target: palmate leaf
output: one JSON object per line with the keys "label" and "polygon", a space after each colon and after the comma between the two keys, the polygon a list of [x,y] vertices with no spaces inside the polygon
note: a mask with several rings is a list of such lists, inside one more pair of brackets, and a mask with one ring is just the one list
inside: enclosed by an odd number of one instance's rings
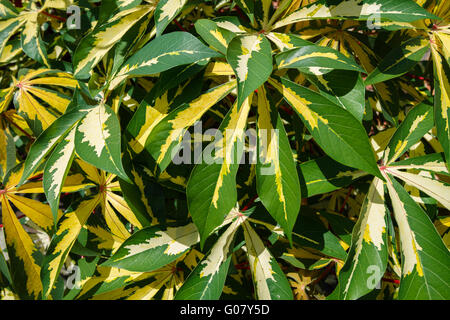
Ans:
{"label": "palmate leaf", "polygon": [[185,226],[175,227],[170,227],[165,230],[158,226],[148,227],[137,232],[127,239],[109,260],[102,265],[109,266],[139,272],[149,272],[160,268],[179,258],[200,240],[197,229],[193,223],[191,223]]}
{"label": "palmate leaf", "polygon": [[283,229],[287,235],[291,240],[291,231],[296,221],[300,206],[299,196],[300,192],[300,185],[296,171],[296,166],[285,130],[280,117],[263,85],[258,90],[258,118],[257,122],[258,136],[258,161],[256,167],[256,183],[257,193],[267,210]]}
{"label": "palmate leaf", "polygon": [[42,292],[42,285],[39,278],[40,270],[40,261],[36,259],[40,251],[36,248],[28,234],[26,233],[12,208],[4,195],[1,196],[2,212],[2,219],[5,230],[5,235],[11,267],[11,276],[14,288],[21,299],[37,299]]}
{"label": "palmate leaf", "polygon": [[331,158],[345,165],[360,169],[379,177],[381,174],[376,163],[374,154],[368,140],[367,135],[364,129],[357,119],[352,116],[349,112],[335,105],[331,101],[312,91],[295,83],[283,78],[279,81],[271,77],[268,82],[275,87],[284,97],[286,101],[290,104],[300,117],[316,141]]}
{"label": "palmate leaf", "polygon": [[121,134],[119,121],[114,111],[102,102],[89,110],[85,116],[78,122],[75,135],[75,149],[80,158],[98,168],[117,175],[126,181],[130,181],[123,168],[121,158]]}
{"label": "palmate leaf", "polygon": [[375,15],[384,20],[400,22],[409,22],[427,18],[430,19],[440,19],[424,9],[413,1],[409,0],[345,0],[337,2],[330,0],[320,0],[306,6],[302,7],[274,24],[273,29],[279,28],[283,26],[303,21],[318,19],[354,19],[363,20],[372,19]]}
{"label": "palmate leaf", "polygon": [[264,35],[260,34],[258,35],[249,35],[237,36],[229,43],[227,51],[227,60],[235,72],[238,84],[238,94],[237,101],[239,107],[249,95],[266,81],[272,72],[272,59],[270,43]]}
{"label": "palmate leaf", "polygon": [[422,209],[410,196],[404,188],[393,178],[389,177],[387,185],[394,210],[395,219],[399,227],[400,237],[400,243],[402,255],[402,276],[398,295],[399,299],[427,300],[431,299],[436,300],[446,300],[450,299],[448,288],[450,281],[450,253],[443,242],[426,213]]}
{"label": "palmate leaf", "polygon": [[246,248],[255,287],[256,297],[261,300],[292,300],[293,296],[292,291],[286,277],[275,259],[264,245],[262,241],[255,231],[246,220],[243,225]]}
{"label": "palmate leaf", "polygon": [[215,300],[219,299],[222,293],[229,267],[233,250],[232,246],[236,232],[239,226],[245,221],[246,217],[238,214],[234,219],[230,226],[223,232],[210,251],[191,273],[188,277],[175,296],[175,300]]}
{"label": "palmate leaf", "polygon": [[211,232],[223,222],[226,216],[236,204],[237,199],[236,180],[236,176],[243,152],[244,132],[247,122],[247,118],[250,108],[251,100],[253,95],[251,94],[240,107],[235,103],[222,122],[213,142],[209,146],[205,148],[202,154],[202,162],[197,164],[192,171],[187,187],[186,192],[189,210],[194,222],[198,229],[200,234],[202,247]]}
{"label": "palmate leaf", "polygon": [[14,101],[18,114],[24,117],[34,134],[37,136],[44,130],[48,128],[53,121],[59,116],[64,113],[70,102],[70,98],[64,94],[46,87],[47,86],[53,86],[71,88],[76,88],[77,82],[68,74],[57,70],[47,69],[40,69],[36,70],[32,70],[15,80],[10,90],[10,94],[5,97],[3,108],[7,108],[12,97],[12,94],[15,90]]}
{"label": "palmate leaf", "polygon": [[375,178],[372,183],[362,206],[358,221],[353,230],[352,243],[347,259],[339,274],[338,286],[333,294],[333,298],[354,300],[359,298],[373,290],[381,279],[386,269],[388,256],[387,243],[388,245],[388,234],[386,221],[388,212],[385,205],[384,192],[384,184],[382,180]]}

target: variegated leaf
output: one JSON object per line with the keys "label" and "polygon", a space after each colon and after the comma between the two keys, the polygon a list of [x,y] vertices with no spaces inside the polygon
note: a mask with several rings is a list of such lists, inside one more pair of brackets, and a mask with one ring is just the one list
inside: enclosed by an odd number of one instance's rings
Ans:
{"label": "variegated leaf", "polygon": [[187,0],[160,0],[157,5],[155,12],[155,21],[157,36],[161,35],[167,26],[178,14],[182,10],[184,5],[186,4]]}
{"label": "variegated leaf", "polygon": [[303,21],[318,19],[357,19],[361,20],[374,19],[374,17],[379,17],[379,19],[402,22],[409,22],[421,19],[430,18],[438,18],[427,11],[411,0],[346,0],[336,2],[329,0],[320,0],[308,5],[300,8],[281,20],[274,24],[273,29],[279,28],[283,26]]}
{"label": "variegated leaf", "polygon": [[193,223],[191,223],[185,226],[175,227],[169,227],[165,230],[157,226],[145,228],[137,232],[127,239],[109,260],[102,265],[140,272],[149,272],[160,268],[174,261],[181,256],[200,240],[197,229]]}
{"label": "variegated leaf", "polygon": [[236,86],[236,81],[231,81],[211,89],[188,104],[182,105],[171,112],[160,122],[153,128],[145,144],[146,149],[152,157],[161,172],[165,170],[180,147],[180,143],[187,129],[203,116],[204,113],[231,92]]}
{"label": "variegated leaf", "polygon": [[195,22],[195,28],[198,34],[213,48],[226,55],[227,49],[230,42],[235,36],[234,33],[226,29],[221,28],[213,21],[205,19],[201,19]]}
{"label": "variegated leaf", "polygon": [[361,208],[359,219],[353,230],[352,243],[347,259],[339,274],[338,286],[335,293],[335,298],[342,299],[356,300],[373,290],[378,284],[386,269],[388,257],[388,252],[387,248],[388,240],[388,232],[386,222],[388,211],[385,205],[384,192],[384,182],[378,178],[374,178]]}
{"label": "variegated leaf", "polygon": [[296,174],[296,167],[288,138],[280,117],[265,88],[262,85],[258,90],[258,118],[257,122],[258,136],[258,161],[256,167],[256,183],[257,193],[267,210],[283,229],[290,240],[291,238],[291,231],[296,221],[300,206],[298,195],[301,194],[299,180]]}
{"label": "variegated leaf", "polygon": [[236,180],[236,176],[243,152],[244,136],[244,132],[247,122],[247,118],[250,108],[251,100],[253,95],[251,94],[240,107],[235,103],[225,118],[222,122],[213,142],[205,148],[202,154],[202,161],[195,166],[189,179],[186,191],[189,211],[200,233],[202,246],[211,232],[224,221],[225,217],[235,205],[237,200]]}
{"label": "variegated leaf", "polygon": [[245,221],[246,217],[237,215],[231,225],[223,232],[210,251],[191,273],[179,290],[174,298],[177,300],[216,300],[220,298],[223,290],[231,259],[233,249],[232,247],[235,234],[239,226]]}
{"label": "variegated leaf", "polygon": [[75,134],[76,128],[72,128],[62,139],[55,148],[55,149],[47,161],[45,165],[43,177],[43,185],[47,200],[51,208],[55,224],[56,224],[58,218],[57,214],[59,206],[60,194],[73,159],[75,147]]}
{"label": "variegated leaf", "polygon": [[402,256],[402,274],[398,296],[399,299],[416,300],[420,300],[439,299],[446,300],[450,299],[450,294],[448,290],[448,286],[450,282],[450,253],[427,215],[415,201],[410,196],[404,188],[393,178],[389,178],[387,184],[394,211],[395,219],[399,227],[400,239],[400,244]]}
{"label": "variegated leaf", "polygon": [[125,172],[122,165],[121,154],[121,142],[120,125],[117,117],[113,110],[101,101],[98,105],[89,110],[85,116],[80,120],[77,126],[75,136],[75,149],[80,158],[98,168],[117,175],[126,181],[130,181]]}
{"label": "variegated leaf", "polygon": [[238,94],[237,101],[239,107],[249,95],[266,81],[272,72],[273,67],[272,62],[271,48],[270,43],[264,35],[261,34],[257,35],[249,35],[237,36],[229,43],[227,53],[227,60],[235,72],[238,84]]}
{"label": "variegated leaf", "polygon": [[360,169],[379,177],[382,177],[375,160],[375,156],[364,129],[359,121],[347,111],[335,105],[329,100],[310,90],[286,79],[277,80],[270,78],[269,83],[273,85],[284,97],[297,113],[315,140],[331,158],[345,165]]}
{"label": "variegated leaf", "polygon": [[261,239],[246,220],[243,225],[246,248],[254,283],[256,297],[260,300],[293,300],[293,295],[289,283],[287,279],[276,260],[264,245]]}

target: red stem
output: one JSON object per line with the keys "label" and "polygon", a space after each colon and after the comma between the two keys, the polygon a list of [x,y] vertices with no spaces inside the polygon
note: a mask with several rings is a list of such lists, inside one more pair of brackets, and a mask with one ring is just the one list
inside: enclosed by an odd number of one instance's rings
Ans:
{"label": "red stem", "polygon": [[241,209],[241,211],[245,211],[249,209],[250,207],[254,202],[258,196],[259,195],[255,195],[254,197],[250,199],[248,203]]}
{"label": "red stem", "polygon": [[40,13],[42,13],[42,14],[47,16],[63,22],[66,22],[67,19],[63,17],[57,16],[49,13],[45,11],[41,11]]}

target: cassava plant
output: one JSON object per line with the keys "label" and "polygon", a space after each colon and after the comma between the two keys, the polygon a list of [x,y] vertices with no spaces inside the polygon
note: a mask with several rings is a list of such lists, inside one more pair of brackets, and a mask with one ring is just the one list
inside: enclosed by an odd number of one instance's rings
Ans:
{"label": "cassava plant", "polygon": [[0,299],[352,299],[450,299],[450,129],[450,1],[444,0],[91,0],[0,0],[0,190],[1,206]]}

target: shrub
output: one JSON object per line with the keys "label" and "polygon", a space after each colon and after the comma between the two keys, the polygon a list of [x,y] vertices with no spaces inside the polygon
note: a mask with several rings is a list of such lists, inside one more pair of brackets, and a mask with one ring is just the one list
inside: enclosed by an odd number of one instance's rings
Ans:
{"label": "shrub", "polygon": [[450,271],[449,238],[450,217],[449,130],[450,100],[450,4],[443,0],[233,0],[181,0],[81,1],[63,0],[15,1],[0,0],[0,146],[1,214],[4,237],[0,259],[0,286],[2,298],[43,299],[450,299]]}

